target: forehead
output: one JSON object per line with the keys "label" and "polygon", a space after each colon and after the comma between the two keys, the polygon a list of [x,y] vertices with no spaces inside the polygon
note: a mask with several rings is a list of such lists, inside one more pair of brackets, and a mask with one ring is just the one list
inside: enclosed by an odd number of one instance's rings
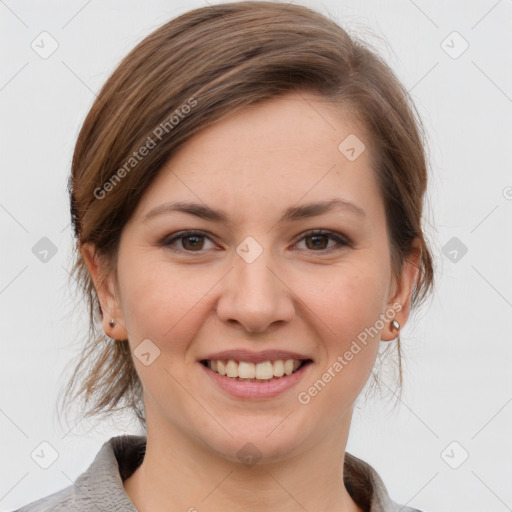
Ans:
{"label": "forehead", "polygon": [[240,210],[245,204],[252,205],[259,199],[267,208],[292,203],[322,199],[340,194],[351,196],[354,201],[374,200],[378,192],[370,162],[371,145],[366,131],[354,115],[313,93],[295,92],[260,103],[233,114],[198,133],[169,160],[146,192],[140,206],[142,210],[150,203],[172,199],[194,199],[225,209],[231,207]]}
{"label": "forehead", "polygon": [[301,155],[308,155],[307,161],[318,159],[322,161],[330,157],[335,161],[339,156],[339,144],[350,135],[355,135],[369,147],[370,141],[364,126],[347,107],[336,105],[320,95],[310,92],[292,92],[240,110],[200,132],[183,148],[173,157],[174,164],[179,164],[184,152],[188,161],[193,161],[196,151],[198,157],[203,157],[204,151],[223,159],[242,157],[263,160],[267,157],[272,160],[282,155],[287,155],[297,162]]}

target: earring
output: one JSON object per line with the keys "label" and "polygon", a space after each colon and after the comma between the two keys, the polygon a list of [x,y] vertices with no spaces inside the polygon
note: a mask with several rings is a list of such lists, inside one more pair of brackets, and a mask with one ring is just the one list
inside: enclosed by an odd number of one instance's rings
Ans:
{"label": "earring", "polygon": [[400,325],[397,320],[393,320],[391,323],[391,327],[397,330],[399,330],[400,329]]}
{"label": "earring", "polygon": [[111,319],[109,323],[110,327],[114,327],[115,325],[115,320],[113,319]]}

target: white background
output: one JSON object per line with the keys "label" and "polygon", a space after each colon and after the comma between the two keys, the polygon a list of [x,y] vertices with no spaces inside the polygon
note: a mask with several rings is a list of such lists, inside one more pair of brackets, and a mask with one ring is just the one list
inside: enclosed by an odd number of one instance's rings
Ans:
{"label": "white background", "polygon": [[[394,501],[431,512],[512,511],[512,254],[512,66],[512,0],[428,2],[424,0],[345,1],[300,2],[332,16],[345,28],[373,43],[409,89],[429,133],[431,178],[427,228],[437,265],[437,286],[431,303],[411,319],[401,333],[406,358],[404,395],[396,408],[390,400],[377,397],[360,404],[354,418],[347,450],[372,464],[381,475]],[[4,1],[0,2],[1,31],[0,125],[0,217],[1,227],[0,278],[1,344],[0,371],[0,510],[8,511],[69,485],[89,465],[103,442],[113,435],[138,432],[126,417],[106,422],[83,422],[77,426],[60,424],[54,407],[87,320],[85,310],[73,310],[72,282],[67,281],[72,240],[66,183],[76,136],[97,92],[124,55],[149,33],[173,17],[207,2],[147,1]],[[45,471],[32,460],[31,453],[44,440],[58,451],[58,459]],[[30,45],[45,30],[59,43],[56,52],[43,60]],[[57,246],[57,253],[44,264],[32,253],[32,247],[44,236]],[[443,246],[454,236],[469,249],[456,263],[443,254]],[[470,456],[457,470],[450,467],[460,461],[465,449]],[[470,47],[456,59],[464,41],[451,32],[457,31]]]}

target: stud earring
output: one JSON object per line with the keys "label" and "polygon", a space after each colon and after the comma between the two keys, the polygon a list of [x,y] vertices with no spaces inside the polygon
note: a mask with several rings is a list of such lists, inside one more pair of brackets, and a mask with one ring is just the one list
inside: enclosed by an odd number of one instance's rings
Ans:
{"label": "stud earring", "polygon": [[115,325],[115,320],[113,319],[111,319],[109,323],[110,327],[114,327]]}
{"label": "stud earring", "polygon": [[391,323],[391,327],[397,330],[399,330],[400,329],[400,325],[397,320],[393,320]]}

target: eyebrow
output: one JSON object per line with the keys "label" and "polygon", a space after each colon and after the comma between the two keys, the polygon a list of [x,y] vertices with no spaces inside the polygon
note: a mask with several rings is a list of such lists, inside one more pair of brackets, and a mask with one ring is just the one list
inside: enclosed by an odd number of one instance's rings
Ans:
{"label": "eyebrow", "polygon": [[[300,206],[293,206],[286,209],[278,222],[295,221],[302,219],[321,215],[335,209],[343,210],[364,218],[366,214],[364,210],[355,204],[347,200],[339,198],[335,198],[327,201],[305,204]],[[197,216],[203,219],[226,224],[230,222],[231,217],[225,211],[218,209],[214,209],[203,204],[191,202],[179,201],[181,202],[170,202],[162,204],[150,210],[143,218],[144,223],[153,218],[160,215],[176,212],[181,212]]]}

